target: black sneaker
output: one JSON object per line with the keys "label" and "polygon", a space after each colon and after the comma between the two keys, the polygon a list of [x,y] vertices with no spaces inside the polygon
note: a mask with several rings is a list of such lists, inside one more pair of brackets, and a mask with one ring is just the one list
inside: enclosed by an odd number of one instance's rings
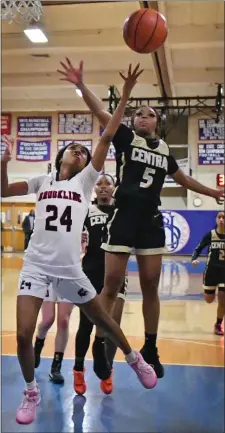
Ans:
{"label": "black sneaker", "polygon": [[162,378],[164,375],[164,368],[159,359],[158,351],[157,347],[154,347],[148,348],[145,346],[143,346],[143,347],[140,351],[145,361],[146,362],[150,365],[152,365],[158,378]]}
{"label": "black sneaker", "polygon": [[44,346],[44,340],[38,339],[36,339],[34,347],[35,364],[35,368],[38,368],[40,364],[41,358],[41,353]]}
{"label": "black sneaker", "polygon": [[95,373],[100,380],[104,380],[108,379],[111,375],[111,369],[106,355],[105,344],[104,342],[95,340],[92,347],[93,361],[93,369]]}
{"label": "black sneaker", "polygon": [[60,365],[53,370],[51,372],[49,375],[51,381],[56,384],[64,384],[64,378],[61,373],[60,369]]}

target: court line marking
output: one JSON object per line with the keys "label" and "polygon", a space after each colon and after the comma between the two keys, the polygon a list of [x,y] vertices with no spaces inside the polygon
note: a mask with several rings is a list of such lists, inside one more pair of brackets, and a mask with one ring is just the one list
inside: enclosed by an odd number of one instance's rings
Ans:
{"label": "court line marking", "polygon": [[[189,364],[173,363],[169,363],[163,362],[163,365],[174,366],[174,365],[177,366],[196,367],[205,367],[210,368],[208,367],[217,368],[224,368],[224,366],[218,365],[211,365],[193,364]],[[17,357],[17,355],[15,354],[2,354],[3,357]],[[124,360],[116,360],[113,362],[118,363],[126,363],[126,361]],[[74,360],[74,357],[65,357],[64,360]],[[45,356],[41,358],[44,359],[52,359],[52,356]],[[91,358],[86,358],[86,361],[93,361],[93,359]]]}
{"label": "court line marking", "polygon": [[[222,340],[219,340],[217,344],[215,343],[201,342],[203,341],[193,340],[180,339],[165,337],[161,337],[163,338],[159,338],[158,341],[169,341],[187,343],[191,343],[199,345],[207,346],[212,347],[221,347],[220,345],[220,341]],[[13,337],[17,336],[16,335],[16,330],[15,333],[6,334],[2,334],[2,338]],[[52,334],[56,335],[52,332],[48,334],[54,335]],[[135,336],[131,338],[139,338]],[[5,332],[7,332],[6,330]]]}

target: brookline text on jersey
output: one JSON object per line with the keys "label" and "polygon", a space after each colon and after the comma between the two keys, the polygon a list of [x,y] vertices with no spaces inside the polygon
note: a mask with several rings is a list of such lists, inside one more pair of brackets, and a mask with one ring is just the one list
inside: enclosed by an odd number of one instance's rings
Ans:
{"label": "brookline text on jersey", "polygon": [[72,191],[68,191],[60,190],[59,191],[51,190],[52,191],[47,191],[41,192],[39,197],[38,200],[39,201],[53,198],[54,199],[59,199],[70,200],[78,202],[81,202],[81,195],[77,193]]}

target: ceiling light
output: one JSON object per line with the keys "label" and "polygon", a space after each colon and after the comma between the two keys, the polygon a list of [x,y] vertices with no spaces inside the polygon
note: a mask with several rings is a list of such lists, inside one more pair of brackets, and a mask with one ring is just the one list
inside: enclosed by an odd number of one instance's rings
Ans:
{"label": "ceiling light", "polygon": [[83,97],[82,93],[80,89],[77,89],[75,90],[78,96],[82,98]]}
{"label": "ceiling light", "polygon": [[48,42],[48,40],[45,34],[40,28],[32,26],[24,30],[25,35],[29,38],[31,42],[36,43],[44,43]]}

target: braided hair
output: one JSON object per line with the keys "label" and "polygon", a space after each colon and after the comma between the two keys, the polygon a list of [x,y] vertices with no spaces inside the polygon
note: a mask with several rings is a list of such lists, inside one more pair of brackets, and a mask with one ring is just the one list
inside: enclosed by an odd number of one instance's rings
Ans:
{"label": "braided hair", "polygon": [[[65,151],[71,144],[75,144],[81,146],[80,143],[75,142],[71,141],[68,145],[59,150],[56,156],[55,163],[55,167],[58,173],[60,172],[61,160]],[[86,166],[87,166],[91,160],[91,155],[89,150],[84,146],[87,153],[87,159],[85,167]]]}

